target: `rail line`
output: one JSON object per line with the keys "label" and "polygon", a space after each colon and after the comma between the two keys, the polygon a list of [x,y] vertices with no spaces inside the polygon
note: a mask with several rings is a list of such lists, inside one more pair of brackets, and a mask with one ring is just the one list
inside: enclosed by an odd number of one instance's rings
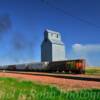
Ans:
{"label": "rail line", "polygon": [[87,75],[83,75],[71,74],[63,74],[53,73],[39,72],[33,72],[19,71],[4,71],[6,70],[2,71],[2,69],[0,72],[9,73],[23,74],[29,75],[42,76],[46,76],[59,78],[70,79],[78,80],[89,81],[93,81],[100,82],[100,76]]}

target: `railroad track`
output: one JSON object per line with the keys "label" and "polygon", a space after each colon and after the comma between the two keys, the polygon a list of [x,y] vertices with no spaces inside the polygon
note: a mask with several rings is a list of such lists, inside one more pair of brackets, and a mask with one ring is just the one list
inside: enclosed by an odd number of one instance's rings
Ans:
{"label": "railroad track", "polygon": [[39,72],[32,72],[18,71],[4,71],[6,70],[2,71],[1,69],[1,72],[11,73],[22,74],[31,75],[42,76],[46,76],[59,78],[70,79],[80,80],[89,81],[93,81],[100,82],[100,76],[87,75],[83,75],[71,74],[63,74],[53,73]]}

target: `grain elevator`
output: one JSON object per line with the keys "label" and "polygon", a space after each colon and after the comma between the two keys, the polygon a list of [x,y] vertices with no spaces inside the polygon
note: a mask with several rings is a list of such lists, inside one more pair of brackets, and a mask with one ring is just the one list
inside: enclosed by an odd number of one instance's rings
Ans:
{"label": "grain elevator", "polygon": [[44,39],[41,45],[41,59],[42,63],[44,61],[50,61],[48,62],[56,61],[60,61],[65,60],[65,46],[63,42],[62,43],[61,34],[58,32],[57,32],[50,30],[46,29],[44,32]]}

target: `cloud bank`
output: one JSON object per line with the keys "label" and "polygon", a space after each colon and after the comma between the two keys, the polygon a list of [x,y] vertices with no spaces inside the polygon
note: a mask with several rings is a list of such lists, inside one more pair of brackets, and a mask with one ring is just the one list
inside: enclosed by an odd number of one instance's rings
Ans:
{"label": "cloud bank", "polygon": [[100,66],[100,44],[89,44],[85,45],[79,44],[73,44],[72,46],[72,50],[74,54],[75,57],[78,58],[82,58],[86,59],[86,60],[88,64],[88,65],[93,66]]}
{"label": "cloud bank", "polygon": [[90,44],[86,45],[78,44],[74,44],[72,47],[74,51],[79,52],[87,52],[85,53],[92,52],[100,52],[100,44]]}

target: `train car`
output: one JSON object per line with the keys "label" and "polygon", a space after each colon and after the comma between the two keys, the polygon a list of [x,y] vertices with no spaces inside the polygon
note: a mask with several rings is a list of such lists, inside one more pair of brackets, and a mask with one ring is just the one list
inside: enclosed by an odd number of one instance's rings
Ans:
{"label": "train car", "polygon": [[9,65],[5,68],[8,70],[10,70],[15,71],[16,69],[16,65]]}
{"label": "train car", "polygon": [[0,70],[6,70],[8,66],[9,65],[1,65],[0,68]]}
{"label": "train car", "polygon": [[47,71],[50,72],[58,72],[56,71],[61,72],[66,70],[66,63],[65,62],[67,61],[55,61],[53,62],[49,62],[48,68]]}
{"label": "train car", "polygon": [[36,63],[32,63],[28,64],[25,70],[29,71],[33,71],[46,72],[47,71],[47,67],[49,62],[40,62]]}

